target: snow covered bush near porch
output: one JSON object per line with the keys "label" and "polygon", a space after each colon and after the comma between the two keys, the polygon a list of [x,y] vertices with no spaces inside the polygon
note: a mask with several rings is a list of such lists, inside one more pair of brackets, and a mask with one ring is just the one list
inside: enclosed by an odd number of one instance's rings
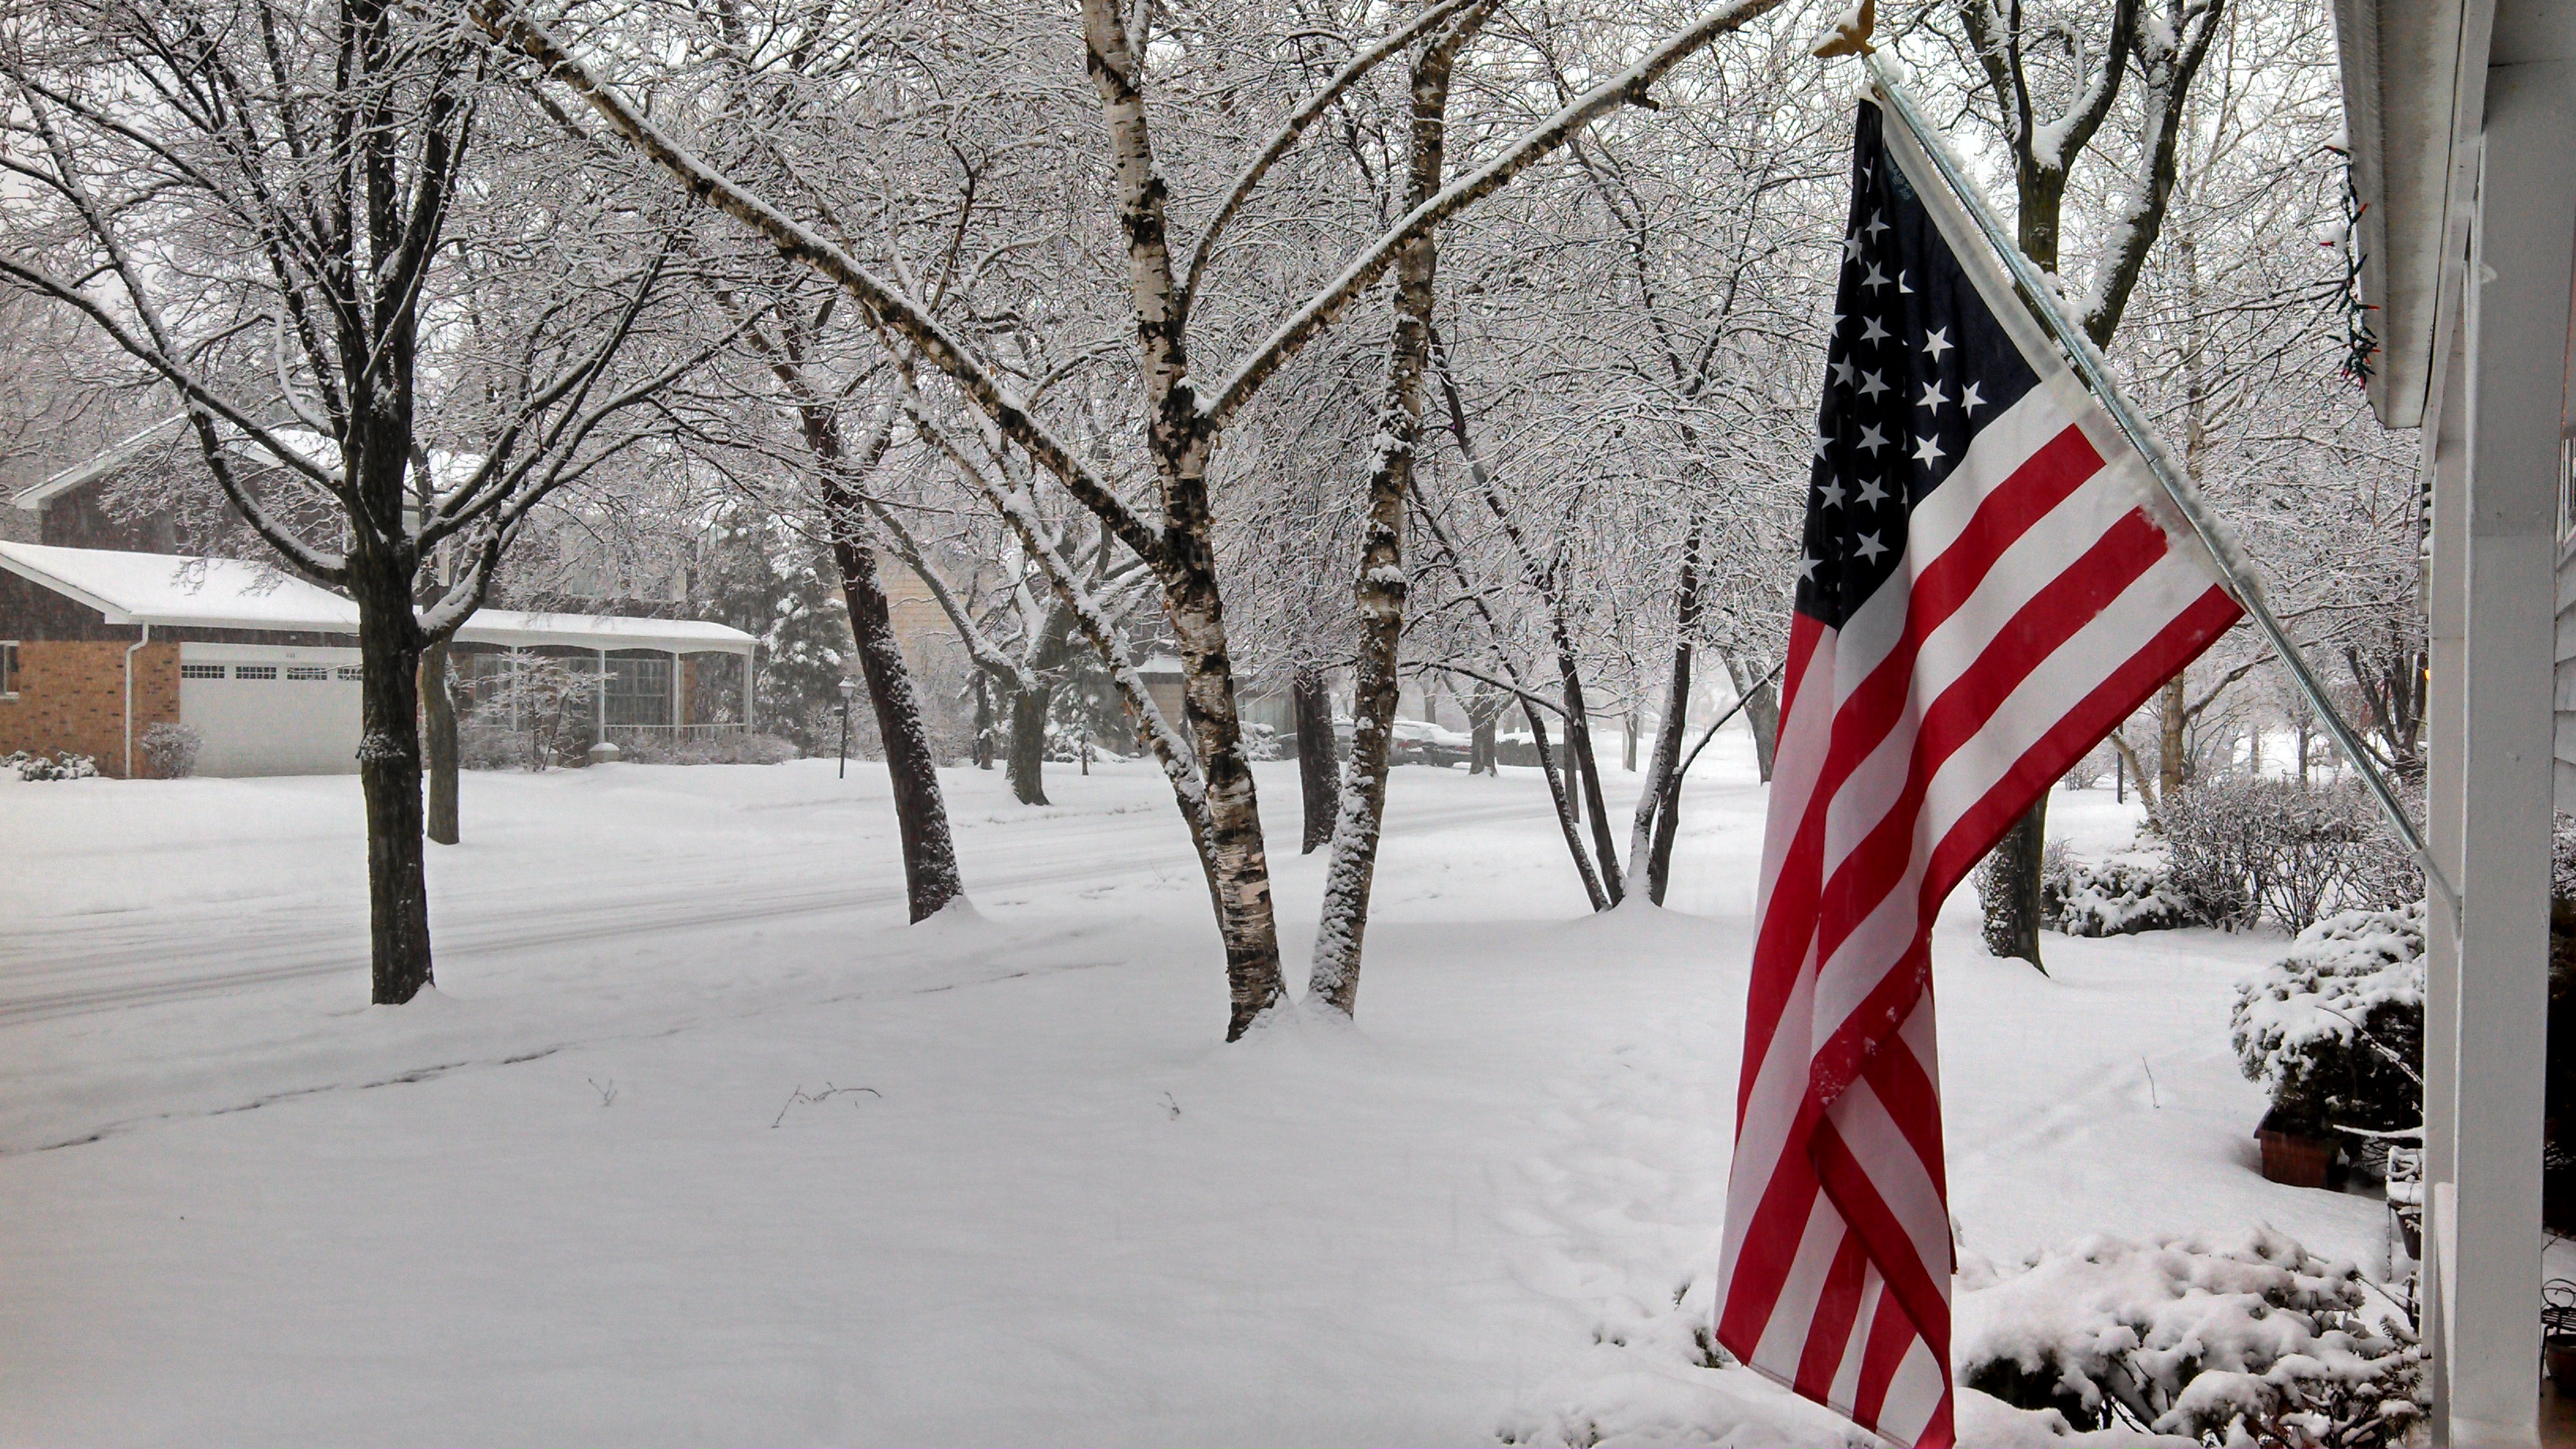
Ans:
{"label": "snow covered bush near porch", "polygon": [[2311,1129],[2330,1124],[2387,1132],[2421,1124],[2422,1090],[2418,1075],[2424,1027],[2424,907],[2421,901],[2399,909],[2347,911],[2318,922],[2302,932],[2285,957],[2240,984],[2231,1020],[2231,1039],[2246,1078],[2265,1084],[2280,1114]]}
{"label": "snow covered bush near porch", "polygon": [[2197,920],[2189,902],[2171,885],[2167,864],[2160,855],[2143,851],[2124,851],[2098,863],[2075,859],[2060,842],[2052,841],[2044,861],[2041,886],[2043,924],[2070,936],[2099,937],[2178,928]]}
{"label": "snow covered bush near porch", "polygon": [[2220,1248],[2197,1238],[2161,1237],[2142,1243],[2105,1235],[2040,1253],[1999,1274],[1973,1260],[1961,1270],[1954,1343],[1960,1383],[2028,1411],[2055,1411],[2078,1429],[2146,1431],[2215,1444],[2376,1445],[2396,1442],[2417,1416],[2418,1351],[2413,1337],[2383,1297],[2372,1293],[2352,1264],[2320,1259],[2286,1236],[2258,1228],[2242,1246]]}

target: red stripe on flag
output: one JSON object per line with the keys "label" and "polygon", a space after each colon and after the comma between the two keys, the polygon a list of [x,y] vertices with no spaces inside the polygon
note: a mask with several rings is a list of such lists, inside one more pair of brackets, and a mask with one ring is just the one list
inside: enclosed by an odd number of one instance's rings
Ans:
{"label": "red stripe on flag", "polygon": [[1852,1410],[1855,1420],[1875,1429],[1880,1420],[1888,1388],[1918,1334],[1894,1293],[1882,1292],[1869,1328]]}

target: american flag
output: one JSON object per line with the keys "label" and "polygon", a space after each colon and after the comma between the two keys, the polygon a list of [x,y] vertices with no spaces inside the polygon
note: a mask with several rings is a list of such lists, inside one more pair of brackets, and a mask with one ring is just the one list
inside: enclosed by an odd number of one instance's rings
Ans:
{"label": "american flag", "polygon": [[1716,1328],[1719,1343],[1745,1363],[1885,1437],[1924,1446],[1954,1443],[1949,1337],[1953,1242],[1947,1204],[1929,955],[1929,928],[1944,898],[2043,790],[2240,616],[2209,552],[2032,316],[1927,157],[1872,104],[1863,104],[1793,616],[1762,870]]}

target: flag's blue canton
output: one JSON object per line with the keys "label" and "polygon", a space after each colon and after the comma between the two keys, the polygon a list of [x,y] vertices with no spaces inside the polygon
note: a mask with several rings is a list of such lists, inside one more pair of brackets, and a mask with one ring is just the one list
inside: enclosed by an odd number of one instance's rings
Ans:
{"label": "flag's blue canton", "polygon": [[1795,607],[1838,629],[1896,570],[1906,552],[1909,511],[1956,467],[1974,435],[2036,385],[2036,376],[1975,289],[1884,144],[1880,111],[1866,104],[1859,106],[1850,219],[1845,232]]}

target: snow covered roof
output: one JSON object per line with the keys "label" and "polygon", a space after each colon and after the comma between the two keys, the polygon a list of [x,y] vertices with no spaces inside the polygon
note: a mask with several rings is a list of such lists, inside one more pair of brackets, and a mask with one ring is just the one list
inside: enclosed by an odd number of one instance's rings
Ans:
{"label": "snow covered roof", "polygon": [[482,608],[457,632],[460,642],[526,647],[560,645],[607,649],[638,648],[682,651],[747,651],[756,643],[752,634],[714,622],[617,615],[583,615],[506,610]]}
{"label": "snow covered roof", "polygon": [[[100,612],[108,623],[205,628],[357,633],[358,617],[353,601],[270,566],[253,562],[0,542],[0,568]],[[743,631],[712,622],[615,615],[586,615],[483,609],[458,630],[458,642],[524,647],[563,646],[598,649],[748,652],[756,640]]]}
{"label": "snow covered roof", "polygon": [[173,415],[142,430],[88,461],[70,466],[17,493],[12,500],[18,509],[33,511],[53,497],[78,488],[122,466],[155,440],[184,420],[184,415]]}
{"label": "snow covered roof", "polygon": [[[175,414],[149,426],[93,458],[67,468],[17,493],[12,500],[17,508],[34,511],[53,498],[86,485],[121,468],[157,440],[186,421],[185,414]],[[329,438],[299,426],[270,429],[277,440],[323,471],[336,471],[339,466],[338,446]],[[431,476],[442,491],[461,486],[482,463],[482,457],[434,450],[428,453]],[[274,455],[226,423],[217,425],[225,446],[256,466],[274,465]]]}

